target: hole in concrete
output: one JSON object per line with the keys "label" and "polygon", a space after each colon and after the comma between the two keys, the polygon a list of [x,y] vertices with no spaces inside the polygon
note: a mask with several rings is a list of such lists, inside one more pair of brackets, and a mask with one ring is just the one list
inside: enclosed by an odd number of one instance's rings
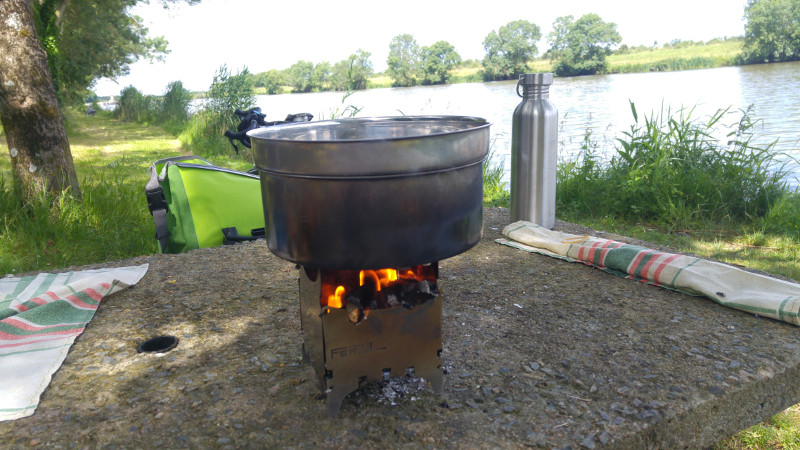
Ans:
{"label": "hole in concrete", "polygon": [[178,338],[170,335],[162,335],[150,339],[140,343],[137,347],[137,352],[142,353],[142,352],[151,353],[164,353],[176,347],[178,343]]}

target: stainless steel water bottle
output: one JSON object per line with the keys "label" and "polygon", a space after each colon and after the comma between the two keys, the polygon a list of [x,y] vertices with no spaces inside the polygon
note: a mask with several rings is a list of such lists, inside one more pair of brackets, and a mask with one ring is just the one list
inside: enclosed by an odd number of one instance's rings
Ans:
{"label": "stainless steel water bottle", "polygon": [[511,155],[511,221],[526,220],[552,230],[555,223],[555,217],[558,115],[556,107],[549,101],[549,87],[553,81],[553,73],[521,74],[516,89],[522,100],[513,113]]}

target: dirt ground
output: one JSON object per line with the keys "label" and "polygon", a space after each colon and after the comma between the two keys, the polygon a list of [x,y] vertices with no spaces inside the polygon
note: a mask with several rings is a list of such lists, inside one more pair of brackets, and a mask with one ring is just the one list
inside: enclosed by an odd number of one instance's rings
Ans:
{"label": "dirt ground", "polygon": [[[173,255],[152,255],[105,265],[119,266],[149,263],[149,271],[135,287],[106,298],[46,390],[34,416],[0,424],[2,447],[103,448],[241,448],[256,447],[393,448],[397,447],[544,448],[695,448],[709,445],[800,401],[800,334],[797,327],[721,307],[715,303],[620,278],[583,265],[523,252],[494,242],[508,222],[508,209],[490,208],[485,211],[483,240],[472,250],[441,262],[439,284],[443,293],[443,342],[444,394],[436,397],[421,379],[405,378],[369,383],[345,399],[338,418],[327,418],[325,397],[317,387],[315,371],[301,360],[302,337],[298,309],[298,272],[294,265],[272,255],[263,241]],[[137,344],[161,333],[179,337],[178,347],[164,354],[136,353]],[[576,233],[593,232],[561,221],[555,229]]]}

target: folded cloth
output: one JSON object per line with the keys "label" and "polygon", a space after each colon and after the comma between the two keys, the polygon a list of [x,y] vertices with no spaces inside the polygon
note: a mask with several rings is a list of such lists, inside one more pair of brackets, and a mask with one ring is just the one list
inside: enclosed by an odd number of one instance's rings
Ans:
{"label": "folded cloth", "polygon": [[32,415],[38,405],[40,396],[49,383],[53,373],[60,367],[71,345],[93,316],[102,298],[137,283],[148,269],[148,264],[137,266],[52,274],[46,273],[18,278],[8,277],[0,278],[0,421],[16,419]]}
{"label": "folded cloth", "polygon": [[668,253],[598,237],[573,235],[550,230],[530,222],[521,221],[510,224],[503,230],[504,238],[495,241],[513,247],[575,262],[580,262],[631,279],[679,291],[690,295],[705,296],[722,305],[787,322],[796,325],[800,325],[800,284],[790,282],[746,271],[721,263],[684,255]]}

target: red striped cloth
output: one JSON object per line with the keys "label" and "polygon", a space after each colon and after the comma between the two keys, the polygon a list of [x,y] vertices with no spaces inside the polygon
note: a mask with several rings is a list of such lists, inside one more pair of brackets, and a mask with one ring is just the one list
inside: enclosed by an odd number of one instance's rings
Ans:
{"label": "red striped cloth", "polygon": [[0,278],[0,420],[10,420],[29,416],[34,413],[40,396],[48,384],[53,373],[59,368],[75,338],[82,333],[104,297],[138,282],[148,269],[147,264],[139,266],[53,274],[48,273],[18,278],[10,277]]}
{"label": "red striped cloth", "polygon": [[530,222],[520,221],[507,226],[502,233],[507,237],[496,241],[502,244],[575,262],[579,262],[634,280],[675,290],[689,294],[706,296],[719,304],[794,324],[800,326],[800,284],[790,282],[746,271],[721,263],[684,255],[665,252],[597,237],[573,235],[550,230]]}

